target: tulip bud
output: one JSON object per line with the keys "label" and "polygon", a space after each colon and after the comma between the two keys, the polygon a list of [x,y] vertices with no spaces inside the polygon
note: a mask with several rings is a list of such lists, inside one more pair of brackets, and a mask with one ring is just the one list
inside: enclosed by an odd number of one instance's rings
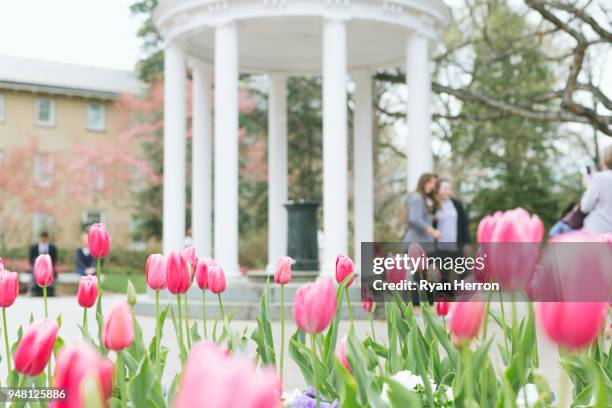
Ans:
{"label": "tulip bud", "polygon": [[220,265],[217,262],[209,264],[208,270],[208,275],[207,284],[209,289],[212,293],[217,294],[224,292],[226,288],[226,281],[224,271]]}
{"label": "tulip bud", "polygon": [[110,350],[120,351],[128,347],[132,344],[134,336],[133,318],[128,304],[124,301],[117,301],[112,306],[104,321],[103,332],[103,342],[105,347]]}
{"label": "tulip bud", "polygon": [[17,272],[10,272],[5,269],[0,271],[0,307],[6,308],[11,306],[14,302],[19,292],[19,280]]}
{"label": "tulip bud", "polygon": [[128,280],[126,293],[127,295],[127,302],[128,302],[130,306],[134,306],[136,304],[137,300],[137,295],[136,290],[131,280]]}
{"label": "tulip bud", "polygon": [[88,241],[89,247],[91,254],[94,258],[103,258],[107,256],[110,250],[110,239],[106,228],[103,224],[97,223],[91,226],[89,232],[88,237]]}
{"label": "tulip bud", "polygon": [[341,284],[349,275],[353,274],[350,279],[347,283],[345,287],[349,287],[355,279],[354,270],[354,265],[351,259],[347,256],[339,255],[336,260],[336,280],[338,284]]}
{"label": "tulip bud", "polygon": [[522,291],[526,290],[534,275],[540,251],[539,244],[542,240],[544,231],[544,226],[540,218],[535,215],[531,215],[521,207],[504,212],[497,212],[493,215],[484,217],[479,224],[477,235],[481,246],[479,255],[487,259],[483,270],[477,271],[477,279],[496,282],[500,284],[502,290],[509,291]]}
{"label": "tulip bud", "polygon": [[275,282],[281,285],[284,285],[290,282],[291,280],[292,271],[291,266],[293,262],[293,259],[287,256],[282,256],[278,261],[276,267],[275,274],[274,279],[275,277]]}
{"label": "tulip bud", "polygon": [[146,274],[146,281],[148,286],[153,290],[157,291],[166,288],[166,261],[163,255],[159,254],[150,254],[147,260],[145,268]]}
{"label": "tulip bud", "polygon": [[436,303],[436,311],[439,316],[445,316],[448,314],[450,307],[450,303],[445,301],[441,301]]}
{"label": "tulip bud", "polygon": [[198,262],[198,258],[196,255],[196,251],[195,247],[191,246],[187,246],[189,247],[184,248],[182,252],[188,264],[188,266],[190,270],[190,275],[192,281],[197,267]]}
{"label": "tulip bud", "polygon": [[362,308],[368,313],[373,313],[376,305],[374,301],[374,298],[368,289],[365,285],[361,287],[361,294],[362,302],[361,300]]}
{"label": "tulip bud", "polygon": [[113,376],[113,366],[110,360],[102,358],[97,350],[85,343],[68,345],[62,348],[56,358],[56,366],[53,378],[53,388],[64,390],[68,398],[58,400],[52,403],[52,408],[73,408],[106,406],[106,402],[110,396]]}
{"label": "tulip bud", "polygon": [[53,266],[51,257],[47,254],[41,254],[36,258],[33,269],[34,274],[34,278],[37,285],[41,287],[46,287],[50,286],[53,282]]}
{"label": "tulip bud", "polygon": [[183,254],[178,251],[171,251],[166,258],[166,281],[168,289],[172,294],[182,294],[187,292],[191,284],[191,280],[186,260]]}
{"label": "tulip bud", "polygon": [[90,275],[82,277],[79,283],[77,297],[78,302],[81,307],[88,308],[92,307],[95,303],[98,295],[98,291],[96,278]]}
{"label": "tulip bud", "polygon": [[311,334],[320,333],[328,327],[334,317],[336,310],[336,294],[331,279],[327,278],[313,283],[307,284],[298,289],[295,295],[293,309],[294,320],[301,331]]}
{"label": "tulip bud", "polygon": [[200,259],[197,264],[195,272],[195,276],[198,287],[202,290],[206,290],[208,287],[208,272],[209,264],[216,261],[209,259]]}
{"label": "tulip bud", "polygon": [[542,302],[537,305],[538,319],[540,324],[549,338],[560,346],[569,350],[576,351],[588,346],[593,343],[601,331],[605,324],[608,306],[607,302]]}
{"label": "tulip bud", "polygon": [[42,318],[33,322],[27,329],[15,352],[14,358],[15,370],[20,373],[31,377],[35,377],[42,373],[49,361],[55,344],[58,328],[58,324],[54,321],[46,318]]}
{"label": "tulip bud", "polygon": [[345,334],[339,341],[337,344],[335,352],[336,356],[338,359],[346,369],[350,372],[352,372],[352,369],[346,355],[347,350],[346,349],[347,337]]}
{"label": "tulip bud", "polygon": [[453,336],[455,345],[458,345],[471,340],[477,336],[483,321],[484,311],[484,304],[481,302],[471,301],[469,302],[456,302],[450,307],[449,322],[449,327],[450,331]]}

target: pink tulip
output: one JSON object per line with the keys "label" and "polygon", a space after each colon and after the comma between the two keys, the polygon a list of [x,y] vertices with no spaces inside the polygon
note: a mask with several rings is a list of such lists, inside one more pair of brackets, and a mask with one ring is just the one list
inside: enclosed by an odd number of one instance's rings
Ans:
{"label": "pink tulip", "polygon": [[345,334],[339,341],[337,344],[335,352],[336,356],[342,365],[350,372],[352,372],[352,369],[346,355],[347,349],[346,342],[347,344],[347,337]]}
{"label": "pink tulip", "polygon": [[188,270],[187,261],[183,254],[178,251],[171,251],[166,258],[166,281],[168,289],[172,294],[183,294],[187,292],[191,284],[191,278]]}
{"label": "pink tulip", "polygon": [[277,263],[274,277],[277,284],[284,285],[290,282],[291,280],[292,271],[291,266],[293,262],[293,259],[287,256],[284,256],[279,259]]}
{"label": "pink tulip", "polygon": [[226,350],[212,343],[203,342],[194,346],[185,365],[180,386],[173,404],[173,408],[275,408],[280,406],[280,391],[279,378],[272,369],[257,370],[255,364],[249,359],[240,355],[229,355]]}
{"label": "pink tulip", "polygon": [[32,377],[37,376],[42,373],[49,361],[55,344],[58,328],[58,324],[54,321],[46,318],[42,318],[35,321],[28,327],[15,352],[14,359],[15,370],[20,373]]}
{"label": "pink tulip", "polygon": [[375,305],[374,298],[368,289],[364,284],[361,288],[361,294],[362,302],[361,300],[362,308],[368,313],[372,313],[374,309]]}
{"label": "pink tulip", "polygon": [[19,280],[17,272],[11,272],[4,269],[0,271],[0,307],[6,308],[11,306],[15,301],[18,295],[19,291]]}
{"label": "pink tulip", "polygon": [[336,293],[330,277],[323,280],[305,285],[298,289],[295,295],[293,309],[294,319],[299,329],[306,333],[313,334],[321,332],[327,328],[331,322],[336,312]]}
{"label": "pink tulip", "polygon": [[166,261],[163,255],[159,254],[151,254],[147,259],[145,268],[146,274],[146,281],[148,286],[153,290],[157,291],[166,288]]}
{"label": "pink tulip", "polygon": [[571,350],[578,350],[588,346],[593,343],[601,331],[605,324],[608,305],[606,302],[542,302],[537,305],[538,316],[539,323],[550,338],[553,341],[562,347]]}
{"label": "pink tulip", "polygon": [[47,254],[41,254],[36,258],[33,269],[34,277],[36,284],[41,287],[46,287],[50,286],[53,282],[54,277],[53,274],[53,266],[51,257]]}
{"label": "pink tulip", "polygon": [[454,340],[455,344],[460,344],[466,341],[469,341],[478,335],[484,316],[484,303],[473,301],[468,302],[454,302],[450,308],[449,317],[449,328]]}
{"label": "pink tulip", "polygon": [[198,286],[201,290],[206,290],[208,287],[208,271],[211,264],[215,263],[217,262],[210,258],[199,259],[195,272],[195,276],[196,282]]}
{"label": "pink tulip", "polygon": [[81,344],[72,344],[66,346],[57,354],[55,372],[53,378],[53,387],[62,390],[66,392],[67,397],[51,403],[51,408],[86,408],[85,403],[85,395],[83,392],[83,386],[86,380],[92,379],[97,383],[100,394],[99,406],[107,407],[107,400],[110,396],[112,389],[113,365],[111,361],[103,358],[96,349],[85,343]]}
{"label": "pink tulip", "polygon": [[4,268],[4,262],[2,258],[0,256],[0,270],[1,272]]}
{"label": "pink tulip", "polygon": [[582,231],[578,231],[556,236],[549,241],[540,263],[528,288],[528,292],[532,300],[544,302],[566,301],[571,302],[596,302],[607,301],[612,291],[612,252],[608,244],[601,242],[598,236],[588,234]]}
{"label": "pink tulip", "polygon": [[81,307],[86,308],[90,308],[95,304],[98,294],[97,281],[95,277],[90,275],[82,277],[79,283],[77,297],[78,302]]}
{"label": "pink tulip", "polygon": [[441,301],[443,302],[437,302],[436,305],[436,311],[439,316],[445,316],[448,314],[450,307],[450,303],[445,301]]}
{"label": "pink tulip", "polygon": [[207,282],[208,288],[212,293],[216,294],[223,293],[226,288],[226,280],[225,276],[224,271],[218,262],[213,262],[208,265],[208,271]]}
{"label": "pink tulip", "polygon": [[477,274],[479,280],[493,281],[499,283],[503,290],[512,291],[526,290],[533,276],[540,252],[540,244],[543,238],[544,226],[541,220],[535,215],[530,215],[526,210],[519,208],[505,212],[497,212],[491,216],[487,216],[481,220],[478,229],[478,240],[481,244],[481,253],[485,258],[485,268]]}
{"label": "pink tulip", "polygon": [[196,255],[196,251],[195,247],[191,246],[187,246],[189,247],[184,248],[182,252],[184,256],[187,261],[190,268],[190,273],[192,280],[195,273],[198,262],[198,258]]}
{"label": "pink tulip", "polygon": [[133,342],[134,334],[133,318],[128,304],[124,301],[117,301],[112,306],[104,321],[103,332],[103,342],[105,347],[110,350],[120,351],[130,346]]}
{"label": "pink tulip", "polygon": [[351,259],[347,256],[339,255],[336,260],[336,280],[338,284],[341,284],[348,276],[352,274],[351,278],[346,285],[347,288],[352,284],[355,279],[354,270],[354,265]]}
{"label": "pink tulip", "polygon": [[110,239],[106,228],[103,224],[98,223],[91,225],[88,235],[88,241],[89,247],[91,254],[94,258],[103,258],[107,257],[110,250]]}

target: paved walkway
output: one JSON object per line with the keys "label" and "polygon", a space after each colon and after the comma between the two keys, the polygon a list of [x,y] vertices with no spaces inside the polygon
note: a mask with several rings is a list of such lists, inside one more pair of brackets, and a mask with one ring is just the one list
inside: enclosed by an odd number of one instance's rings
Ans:
{"label": "paved walkway", "polygon": [[[77,324],[82,324],[82,310],[78,305],[75,297],[55,297],[48,300],[50,318],[56,318],[58,314],[62,313],[62,325],[59,334],[66,342],[81,341],[81,335]],[[7,310],[9,339],[11,343],[15,341],[17,336],[17,330],[20,324],[25,326],[31,314],[36,318],[43,315],[43,298],[34,298],[22,296],[17,299],[15,304]],[[547,378],[552,389],[558,392],[561,372],[558,366],[558,355],[556,347],[548,341],[542,333],[538,331],[538,339],[540,354],[540,372]],[[162,344],[168,347],[170,351],[167,368],[164,377],[164,382],[169,383],[172,375],[178,371],[179,362],[176,340],[172,323],[169,317],[166,322]],[[286,352],[286,390],[304,387],[304,382],[297,366]],[[142,328],[146,340],[152,339],[155,329],[155,318],[138,315],[138,320]],[[247,329],[248,338],[256,324],[254,321],[233,321],[232,328],[241,331]],[[364,336],[370,332],[370,326],[368,321],[355,321],[357,334]],[[378,339],[386,339],[386,324],[382,321],[375,321],[375,328]],[[121,295],[105,295],[103,301],[103,308],[107,309],[114,301],[124,297]],[[90,333],[94,336],[97,332],[93,310],[89,310],[89,319]],[[501,333],[494,322],[490,320],[489,325],[490,330],[495,332],[498,343],[503,344]],[[275,340],[280,339],[280,322],[274,320],[272,327]],[[286,327],[287,339],[293,334],[296,328],[291,320]],[[493,360],[496,367],[501,371],[502,367],[497,352],[493,351]],[[249,355],[253,356],[255,352],[255,344],[249,339],[248,346]],[[6,369],[4,361],[0,365],[0,378],[6,378]],[[347,321],[341,322],[340,333],[345,333],[347,329]],[[4,359],[4,345],[1,346],[0,353]],[[213,321],[209,321],[209,330],[211,330]],[[201,333],[201,321],[197,322]],[[491,349],[496,350],[496,346]]]}

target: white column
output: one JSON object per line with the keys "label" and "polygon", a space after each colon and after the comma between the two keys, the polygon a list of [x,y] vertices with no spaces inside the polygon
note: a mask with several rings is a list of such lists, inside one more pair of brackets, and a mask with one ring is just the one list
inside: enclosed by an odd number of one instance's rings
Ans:
{"label": "white column", "polygon": [[333,276],[335,267],[335,260],[338,254],[348,254],[348,210],[347,109],[346,80],[347,71],[346,64],[346,28],[344,20],[332,19],[325,19],[323,29],[323,179],[323,206],[324,250],[323,263],[320,267],[322,275]]}
{"label": "white column", "polygon": [[199,257],[212,257],[212,116],[212,68],[200,61],[192,61],[193,88],[192,93],[192,216],[192,226],[193,244]]}
{"label": "white column", "polygon": [[164,162],[163,189],[163,249],[166,254],[170,251],[183,249],[184,241],[186,217],[186,78],[186,65],[184,53],[181,49],[172,44],[167,44],[165,51],[164,74],[164,151],[163,158]]}
{"label": "white column", "polygon": [[288,193],[287,137],[287,94],[286,85],[287,77],[282,74],[271,74],[270,79],[268,118],[268,134],[269,138],[268,153],[268,271],[273,273],[277,261],[280,256],[286,255],[287,247],[287,211],[283,204],[287,201]]}
{"label": "white column", "polygon": [[215,151],[214,168],[214,214],[215,218],[214,237],[214,256],[222,265],[228,278],[234,278],[239,276],[238,252],[238,175],[239,166],[238,159],[238,43],[237,29],[234,21],[216,27],[215,34]]}
{"label": "white column", "polygon": [[372,81],[370,73],[366,70],[360,70],[353,75],[356,87],[355,94],[354,127],[353,133],[354,137],[353,149],[354,205],[354,260],[356,264],[361,264],[361,242],[371,242],[374,238],[374,219],[373,186],[374,182],[373,165],[373,112]]}
{"label": "white column", "polygon": [[417,185],[417,181],[422,173],[433,171],[433,158],[431,144],[431,115],[430,111],[431,95],[431,82],[429,66],[428,39],[417,33],[413,33],[407,38],[406,59],[406,74],[408,91],[407,112],[407,127],[408,131],[407,140],[407,191],[414,191]]}

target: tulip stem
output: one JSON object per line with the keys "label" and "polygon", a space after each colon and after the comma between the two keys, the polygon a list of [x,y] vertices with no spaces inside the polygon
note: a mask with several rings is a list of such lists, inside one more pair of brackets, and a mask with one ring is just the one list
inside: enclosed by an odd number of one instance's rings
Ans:
{"label": "tulip stem", "polygon": [[87,312],[87,308],[84,307],[83,310],[83,324],[82,322],[83,330],[86,334],[88,330]]}
{"label": "tulip stem", "polygon": [[284,375],[283,377],[284,370],[284,360],[285,338],[285,315],[284,292],[284,285],[280,285],[280,293],[281,307],[280,311],[281,323],[281,339],[280,362],[280,372],[281,386],[284,382]]}
{"label": "tulip stem", "polygon": [[488,323],[490,307],[490,304],[493,292],[489,290],[488,294],[487,301],[485,305],[484,321],[483,323],[482,340],[484,341],[486,340]]}
{"label": "tulip stem", "polygon": [[155,355],[156,373],[159,380],[161,383],[161,373],[160,369],[161,365],[160,366],[161,361],[160,350],[160,339],[161,329],[159,319],[159,313],[160,315],[159,308],[160,308],[159,303],[159,290],[155,290],[155,299],[156,321],[155,346],[155,350],[156,354]]}
{"label": "tulip stem", "polygon": [[181,303],[180,294],[175,295],[177,298],[178,314],[179,340],[180,344],[180,348],[184,348],[183,328],[182,319],[182,308]]}
{"label": "tulip stem", "polygon": [[505,350],[507,358],[509,358],[509,353],[507,335],[506,319],[505,318],[504,303],[502,297],[502,293],[498,292],[499,296],[499,300],[501,309],[501,311],[502,329],[503,333]]}
{"label": "tulip stem", "polygon": [[10,352],[8,337],[7,323],[6,314],[6,308],[3,307],[2,309],[3,321],[4,332],[5,348],[6,354],[7,374],[8,372],[7,376],[11,374],[10,361],[11,357]]}
{"label": "tulip stem", "polygon": [[221,295],[222,294],[218,293],[218,298],[221,315],[221,316],[223,320],[223,325],[225,328],[225,315],[223,306],[222,302]]}
{"label": "tulip stem", "polygon": [[373,341],[376,342],[376,338],[374,324],[374,312],[373,312],[369,314],[370,320],[370,324],[371,328],[372,336]]}
{"label": "tulip stem", "polygon": [[347,302],[348,313],[350,322],[351,323],[351,327],[354,327],[353,315],[352,310],[349,294],[348,287],[345,287],[345,291]]}
{"label": "tulip stem", "polygon": [[189,311],[187,297],[187,293],[186,293],[182,296],[184,297],[185,317],[185,328],[186,332],[187,342],[188,349],[191,349],[191,338],[189,330]]}
{"label": "tulip stem", "polygon": [[43,293],[44,311],[45,317],[48,318],[48,314],[47,299],[47,286],[43,287]]}
{"label": "tulip stem", "polygon": [[98,292],[101,293],[101,258],[97,258],[97,263],[96,272],[97,280]]}
{"label": "tulip stem", "polygon": [[204,338],[208,340],[207,329],[206,309],[206,291],[202,289],[202,312],[203,326],[203,330]]}
{"label": "tulip stem", "polygon": [[[317,376],[315,375],[313,378],[314,383],[313,385],[315,389],[316,407],[319,408],[320,406],[320,399],[319,395],[318,386]],[[311,334],[310,336],[311,340],[311,345],[313,356],[313,357],[316,361],[317,357],[316,346],[315,334]]]}

